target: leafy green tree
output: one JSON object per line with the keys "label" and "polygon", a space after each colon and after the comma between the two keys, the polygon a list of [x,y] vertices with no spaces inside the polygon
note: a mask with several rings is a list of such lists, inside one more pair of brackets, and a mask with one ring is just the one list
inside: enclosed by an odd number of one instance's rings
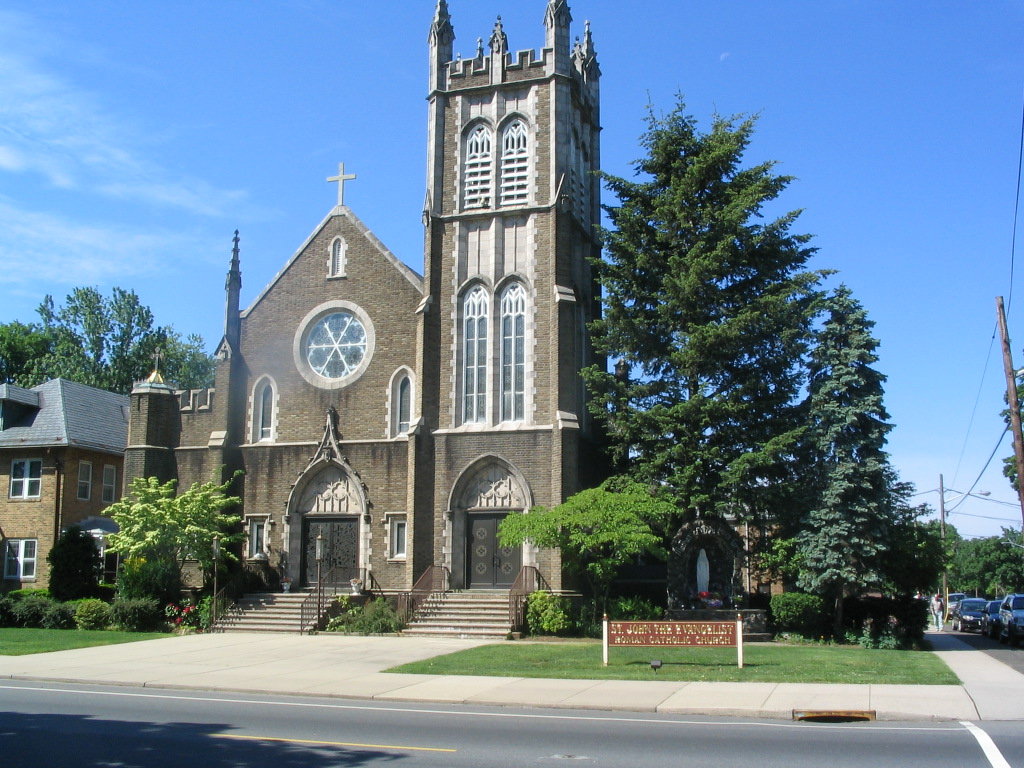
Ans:
{"label": "leafy green tree", "polygon": [[5,324],[0,324],[0,384],[7,383],[25,387],[34,386],[40,382],[34,381],[30,373],[33,362],[49,353],[53,343],[52,337],[40,326],[13,321]]}
{"label": "leafy green tree", "polygon": [[96,542],[92,535],[73,525],[63,531],[47,556],[47,561],[50,565],[49,590],[52,596],[59,601],[66,601],[96,596],[102,562]]}
{"label": "leafy green tree", "polygon": [[882,565],[885,591],[894,595],[933,594],[940,582],[942,573],[949,563],[950,558],[947,543],[955,532],[947,525],[947,539],[943,540],[939,522],[935,520],[923,520],[930,512],[926,505],[912,506],[908,503],[911,488],[909,484],[902,484],[893,492],[894,506],[894,517],[890,529],[888,553]]}
{"label": "leafy green tree", "polygon": [[[197,560],[207,574],[212,574],[213,563],[212,544],[216,536],[226,545],[242,540],[242,534],[237,529],[241,517],[226,512],[240,502],[237,497],[226,494],[241,472],[224,483],[196,483],[180,494],[176,494],[177,480],[162,483],[156,478],[133,478],[127,495],[107,508],[106,512],[118,523],[119,532],[108,536],[109,548],[120,553],[125,558],[173,564],[180,576],[187,560]],[[226,546],[221,548],[221,558],[234,561],[237,557]]]}
{"label": "leafy green tree", "polygon": [[1024,543],[1020,531],[1009,528],[1002,528],[1002,535],[969,540],[956,537],[953,541],[953,554],[949,572],[950,583],[958,590],[991,598],[995,598],[1018,589],[1024,582]]}
{"label": "leafy green tree", "polygon": [[809,361],[809,398],[810,440],[815,460],[809,480],[818,494],[817,502],[807,515],[799,537],[802,562],[798,585],[807,592],[819,595],[834,605],[834,629],[838,635],[842,629],[842,599],[850,593],[883,583],[884,558],[889,550],[893,510],[891,493],[893,476],[884,447],[890,427],[883,401],[884,376],[876,370],[878,341],[870,333],[874,324],[844,285],[823,301],[827,313]]}
{"label": "leafy green tree", "polygon": [[38,309],[43,325],[26,325],[15,322],[0,327],[0,380],[31,387],[50,379],[60,377],[111,391],[127,393],[136,381],[144,378],[153,370],[156,351],[161,351],[161,372],[166,380],[182,388],[199,388],[212,385],[214,361],[205,351],[202,338],[196,334],[184,338],[170,327],[156,327],[151,310],[141,304],[135,293],[115,287],[107,298],[94,288],[75,288],[60,307],[48,294]]}
{"label": "leafy green tree", "polygon": [[821,274],[804,269],[811,254],[809,236],[792,232],[798,211],[765,221],[764,210],[786,187],[791,178],[774,174],[771,161],[746,168],[740,164],[753,132],[755,120],[715,117],[709,133],[701,133],[680,100],[664,118],[650,114],[642,143],[647,155],[635,164],[639,181],[603,175],[618,204],[606,208],[613,227],[605,232],[606,258],[594,265],[603,291],[603,317],[590,326],[598,355],[624,365],[630,376],[617,376],[596,365],[583,372],[593,395],[591,409],[605,424],[615,464],[625,473],[671,497],[684,515],[757,515],[784,508],[793,489],[791,462],[803,428],[799,405],[813,304]]}
{"label": "leafy green tree", "polygon": [[525,514],[507,516],[500,525],[499,536],[502,546],[517,546],[528,540],[538,546],[561,549],[565,570],[582,577],[602,610],[606,610],[609,588],[619,568],[643,553],[665,556],[661,546],[661,538],[652,531],[651,522],[673,514],[673,506],[654,497],[646,486],[630,482],[618,490],[609,490],[607,484],[579,492],[561,504],[551,508],[535,507]]}

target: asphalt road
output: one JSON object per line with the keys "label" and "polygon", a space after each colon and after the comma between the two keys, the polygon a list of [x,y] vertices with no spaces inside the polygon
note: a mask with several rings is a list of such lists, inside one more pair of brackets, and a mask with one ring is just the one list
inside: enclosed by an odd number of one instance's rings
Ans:
{"label": "asphalt road", "polygon": [[957,766],[1024,766],[1024,732],[1019,723],[985,723],[983,727],[960,723],[863,723],[829,724],[734,720],[640,714],[392,704],[339,700],[5,681],[0,687],[0,762],[6,768],[174,767],[235,768],[246,766],[279,768],[398,765],[467,768],[575,765],[649,767],[754,766],[795,768],[861,766]]}

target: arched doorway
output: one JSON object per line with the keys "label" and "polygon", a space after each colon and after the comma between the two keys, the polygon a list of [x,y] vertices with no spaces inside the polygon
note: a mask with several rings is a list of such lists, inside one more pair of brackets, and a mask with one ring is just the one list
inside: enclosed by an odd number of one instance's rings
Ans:
{"label": "arched doorway", "polygon": [[[342,465],[329,463],[318,469],[314,469],[308,481],[297,495],[291,513],[292,542],[289,548],[292,562],[297,565],[297,575],[303,585],[315,585],[322,579],[325,583],[342,584],[361,577],[362,557],[363,521],[365,502],[360,486]],[[318,563],[316,551],[318,537],[322,537],[322,558]]]}
{"label": "arched doorway", "polygon": [[530,507],[528,488],[520,475],[504,462],[492,459],[478,463],[467,471],[456,485],[452,509],[453,527],[452,569],[453,583],[457,585],[460,577],[466,589],[506,589],[512,586],[522,566],[524,547],[502,547],[498,541],[497,534],[499,523],[509,514],[521,514]]}

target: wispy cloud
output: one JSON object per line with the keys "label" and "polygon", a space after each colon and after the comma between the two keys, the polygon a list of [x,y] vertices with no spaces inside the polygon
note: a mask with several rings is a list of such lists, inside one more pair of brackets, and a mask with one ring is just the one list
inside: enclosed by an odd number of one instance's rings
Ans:
{"label": "wispy cloud", "polygon": [[0,173],[38,174],[53,188],[79,190],[113,199],[139,202],[215,218],[236,209],[245,196],[243,191],[219,189],[203,180],[189,177],[154,163],[141,148],[152,138],[132,126],[133,116],[118,115],[115,106],[104,103],[102,97],[55,73],[43,63],[43,44],[36,53],[29,42],[46,40],[45,49],[57,51],[49,32],[38,31],[30,18],[11,12],[0,11],[0,100]]}
{"label": "wispy cloud", "polygon": [[38,285],[73,286],[89,284],[107,285],[142,275],[154,275],[166,272],[166,264],[179,262],[182,253],[209,254],[223,245],[209,242],[202,236],[166,229],[143,232],[125,226],[75,223],[62,216],[27,210],[0,199],[0,262],[5,266],[0,272],[0,285],[6,290],[15,290],[20,286]]}

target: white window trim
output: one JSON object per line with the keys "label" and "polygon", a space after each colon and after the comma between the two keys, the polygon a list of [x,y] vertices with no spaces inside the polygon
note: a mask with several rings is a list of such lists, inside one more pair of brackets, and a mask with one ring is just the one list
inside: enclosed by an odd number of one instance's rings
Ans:
{"label": "white window trim", "polygon": [[[105,464],[103,468],[101,501],[104,503],[115,503],[117,496],[117,465]],[[111,481],[108,484],[108,469]]]}
{"label": "white window trim", "polygon": [[[501,294],[498,319],[499,373],[500,422],[522,422],[526,418],[527,342],[528,295],[523,285],[518,282],[512,282],[505,287]],[[506,335],[505,323],[506,317],[512,318],[513,324],[511,336],[511,357],[506,351]],[[517,334],[514,323],[516,318],[520,318],[521,328]],[[520,369],[520,387],[516,386],[516,368]],[[506,367],[512,368],[506,382]],[[516,349],[517,339],[520,349]]]}
{"label": "white window trim", "polygon": [[[417,418],[416,410],[415,379],[411,370],[407,366],[402,366],[393,374],[389,383],[387,395],[387,435],[392,438],[403,437],[408,435]],[[409,381],[409,426],[404,430],[400,429],[401,407],[401,386],[404,379]]]}
{"label": "white window trim", "polygon": [[79,500],[87,501],[91,499],[92,487],[92,463],[89,461],[80,460],[78,467],[77,498]]}
{"label": "white window trim", "polygon": [[[391,562],[402,562],[407,560],[408,554],[408,517],[406,512],[391,512],[385,514],[385,518],[387,549],[387,560]],[[396,534],[400,524],[403,530],[402,543],[403,551],[399,554],[395,553]]]}
{"label": "white window trim", "polygon": [[[249,411],[250,426],[249,431],[250,439],[252,444],[265,443],[272,443],[277,441],[279,407],[278,389],[275,381],[272,377],[264,375],[258,378],[252,390]],[[263,437],[263,394],[268,388],[271,392],[270,435]]]}
{"label": "white window trim", "polygon": [[[264,559],[268,552],[268,537],[270,528],[268,515],[252,515],[246,517],[245,523],[246,543],[246,560],[257,560]],[[262,525],[262,546],[256,551],[254,551],[251,535],[254,525]]]}
{"label": "white window trim", "polygon": [[493,133],[489,126],[482,124],[473,124],[467,132],[464,145],[465,156],[462,165],[463,195],[463,207],[467,209],[486,208],[490,207],[494,180],[494,140]]}
{"label": "white window trim", "polygon": [[517,117],[506,124],[501,132],[501,143],[499,197],[501,206],[519,206],[528,204],[530,197],[530,186],[531,146],[529,129],[525,120]]}
{"label": "white window trim", "polygon": [[[4,579],[24,581],[36,580],[38,572],[38,540],[33,538],[7,539],[4,543]],[[26,543],[32,543],[33,557],[25,557]],[[25,575],[25,567],[26,563],[31,563],[31,574]]]}
{"label": "white window trim", "polygon": [[[11,463],[9,493],[9,499],[41,499],[42,477],[42,459],[13,459]],[[23,478],[15,478],[15,468],[16,464],[25,464],[25,469]],[[32,464],[39,464],[39,475],[34,479],[31,474]],[[36,493],[31,493],[31,483],[33,479],[37,484]],[[17,482],[22,490],[15,494],[15,486]]]}

